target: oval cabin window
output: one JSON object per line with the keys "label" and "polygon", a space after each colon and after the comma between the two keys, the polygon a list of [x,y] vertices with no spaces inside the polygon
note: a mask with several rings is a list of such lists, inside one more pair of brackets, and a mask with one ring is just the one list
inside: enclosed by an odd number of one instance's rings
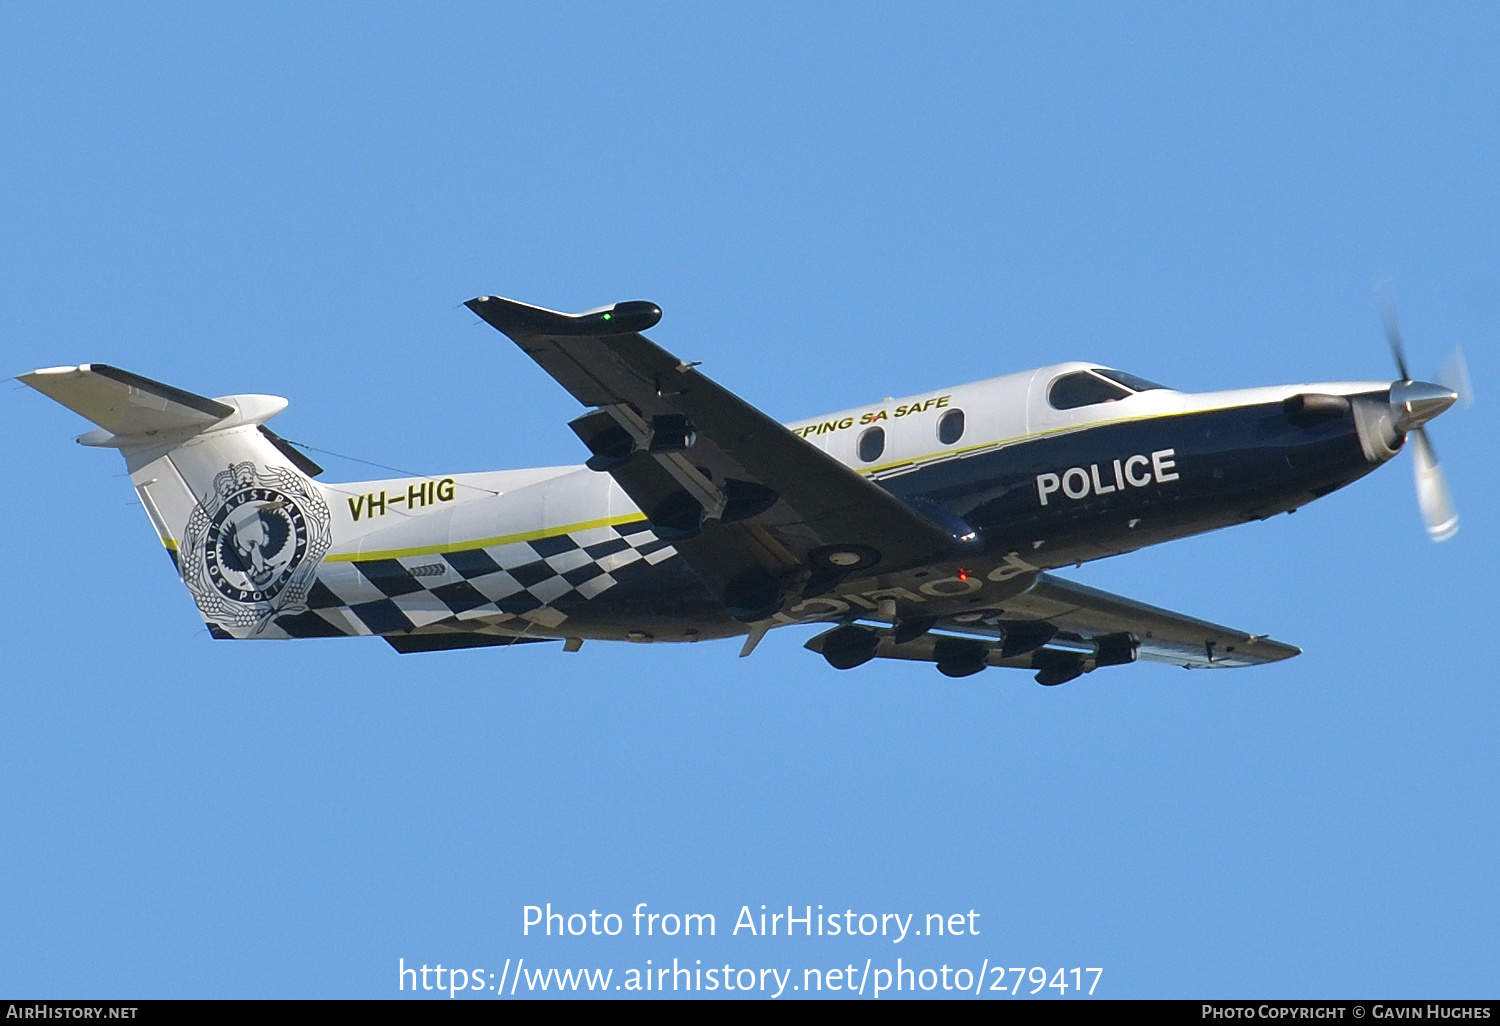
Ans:
{"label": "oval cabin window", "polygon": [[956,443],[963,435],[965,424],[964,412],[959,409],[952,409],[942,415],[938,422],[937,429],[938,438],[942,444],[949,445]]}
{"label": "oval cabin window", "polygon": [[857,453],[860,460],[867,463],[874,462],[882,455],[885,443],[885,433],[883,428],[877,426],[869,429],[860,436],[857,443]]}

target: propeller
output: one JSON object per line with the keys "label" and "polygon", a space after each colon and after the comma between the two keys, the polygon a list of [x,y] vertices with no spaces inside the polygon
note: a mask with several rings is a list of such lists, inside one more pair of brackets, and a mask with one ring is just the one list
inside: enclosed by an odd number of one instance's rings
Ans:
{"label": "propeller", "polygon": [[1388,291],[1381,290],[1381,313],[1392,354],[1401,380],[1392,384],[1390,402],[1395,429],[1413,438],[1413,464],[1418,504],[1429,535],[1435,542],[1445,541],[1457,533],[1459,522],[1445,478],[1424,425],[1463,398],[1472,405],[1472,386],[1461,350],[1455,349],[1445,362],[1438,376],[1442,384],[1414,381],[1409,372],[1394,304]]}
{"label": "propeller", "polygon": [[1424,429],[1418,428],[1414,433],[1413,459],[1418,503],[1429,534],[1434,541],[1446,541],[1457,532],[1459,523],[1445,479]]}
{"label": "propeller", "polygon": [[1439,368],[1435,380],[1458,394],[1458,405],[1463,408],[1471,408],[1474,404],[1474,393],[1472,383],[1462,349],[1455,347]]}

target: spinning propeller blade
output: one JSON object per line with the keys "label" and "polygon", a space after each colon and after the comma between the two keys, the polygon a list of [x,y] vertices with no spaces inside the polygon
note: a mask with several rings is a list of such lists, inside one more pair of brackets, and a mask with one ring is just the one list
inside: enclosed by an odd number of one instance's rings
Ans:
{"label": "spinning propeller blade", "polygon": [[1399,324],[1393,300],[1387,289],[1380,289],[1380,306],[1387,337],[1401,379],[1392,385],[1390,401],[1395,427],[1413,439],[1412,453],[1417,499],[1429,536],[1436,542],[1446,541],[1457,532],[1459,522],[1445,478],[1425,429],[1424,425],[1464,397],[1472,397],[1472,387],[1461,351],[1457,349],[1449,356],[1438,376],[1442,384],[1413,381],[1406,363]]}
{"label": "spinning propeller blade", "polygon": [[1438,383],[1457,393],[1459,397],[1459,405],[1464,408],[1471,408],[1475,402],[1473,387],[1464,355],[1461,348],[1455,347],[1441,365],[1435,379]]}
{"label": "spinning propeller blade", "polygon": [[1407,367],[1399,324],[1393,300],[1388,287],[1383,285],[1378,287],[1380,310],[1390,348],[1402,381],[1412,380]]}
{"label": "spinning propeller blade", "polygon": [[1430,537],[1437,542],[1445,541],[1457,532],[1459,522],[1445,479],[1424,428],[1417,428],[1411,433],[1414,441],[1413,462],[1418,503]]}

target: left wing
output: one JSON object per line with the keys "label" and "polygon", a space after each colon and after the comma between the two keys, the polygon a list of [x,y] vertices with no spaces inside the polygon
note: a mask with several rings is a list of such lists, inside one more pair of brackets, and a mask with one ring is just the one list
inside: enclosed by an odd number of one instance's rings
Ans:
{"label": "left wing", "polygon": [[659,321],[660,309],[649,303],[624,303],[585,314],[567,315],[495,297],[480,297],[465,304],[485,321],[509,337],[582,403],[599,408],[570,424],[591,451],[590,468],[607,471],[738,619],[749,623],[772,615],[789,599],[812,596],[877,567],[884,573],[934,561],[962,546],[964,540],[836,460],[638,333]]}

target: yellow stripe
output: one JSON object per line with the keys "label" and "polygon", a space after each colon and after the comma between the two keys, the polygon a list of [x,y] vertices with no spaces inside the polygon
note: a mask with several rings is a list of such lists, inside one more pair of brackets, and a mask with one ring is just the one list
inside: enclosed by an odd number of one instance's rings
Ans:
{"label": "yellow stripe", "polygon": [[941,451],[866,468],[856,468],[861,474],[871,475],[898,468],[939,461],[986,449],[1001,448],[1024,442],[1097,427],[1148,420],[1164,419],[1234,408],[1234,406],[1174,411],[1150,414],[1140,414],[1103,420],[1083,422],[1039,431],[1006,439],[982,443],[961,448]]}
{"label": "yellow stripe", "polygon": [[417,547],[370,552],[357,552],[330,554],[324,557],[324,562],[336,562],[362,560],[393,559],[493,547],[522,542],[526,542],[604,527],[609,527],[646,520],[644,516],[638,513],[583,522],[565,526],[470,541],[441,543]]}
{"label": "yellow stripe", "polygon": [[[644,521],[644,515],[635,514],[587,521],[556,528],[547,528],[509,535],[463,542],[454,542],[373,552],[335,553],[324,557],[325,562],[385,559],[430,555],[539,540],[580,531]],[[955,449],[944,450],[873,467],[855,468],[862,476],[870,476],[898,468],[945,460],[981,450],[1001,448],[1022,442],[1096,427],[1143,420],[1161,419],[1217,410],[1221,408],[1211,408],[1136,415],[1099,421],[1089,421]],[[178,551],[178,541],[163,537],[163,544],[170,551]]]}
{"label": "yellow stripe", "polygon": [[[325,562],[386,559],[431,555],[533,541],[575,532],[642,521],[646,519],[641,513],[584,522],[561,527],[536,530],[517,534],[465,542],[445,543],[386,551],[331,554],[323,558]],[[949,450],[860,470],[863,475],[872,475],[887,470],[933,460],[950,458],[984,449],[997,448],[1033,439],[1110,424],[1183,415],[1182,412],[1136,415],[1103,421],[1093,421],[1064,426],[1031,434]]]}

